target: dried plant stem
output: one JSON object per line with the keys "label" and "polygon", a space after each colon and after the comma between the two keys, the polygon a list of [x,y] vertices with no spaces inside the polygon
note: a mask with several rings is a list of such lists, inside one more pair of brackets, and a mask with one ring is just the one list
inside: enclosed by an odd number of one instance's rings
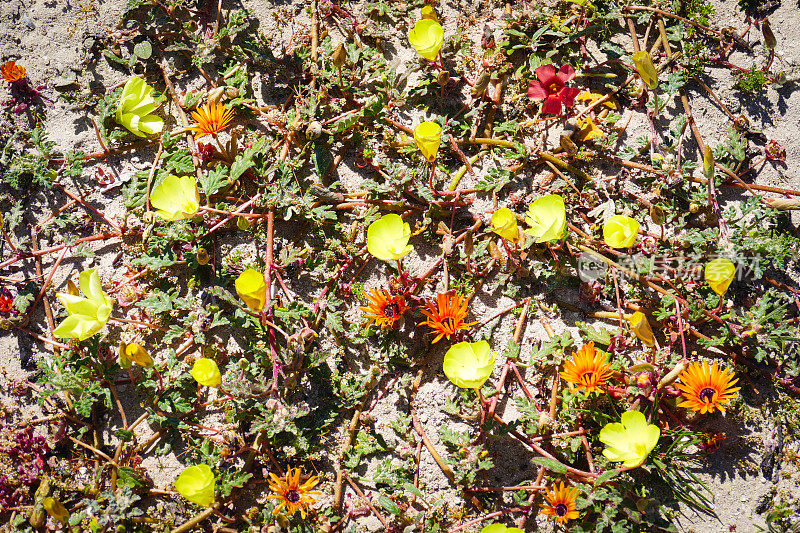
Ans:
{"label": "dried plant stem", "polygon": [[189,520],[177,527],[171,530],[170,533],[185,533],[189,531],[212,515],[219,507],[219,503],[217,503],[212,506],[202,511]]}
{"label": "dried plant stem", "polygon": [[352,479],[350,475],[345,471],[343,471],[345,476],[347,480],[350,485],[356,492],[366,503],[370,509],[383,525],[388,531],[389,525],[388,523],[374,506],[371,501],[358,486]]}

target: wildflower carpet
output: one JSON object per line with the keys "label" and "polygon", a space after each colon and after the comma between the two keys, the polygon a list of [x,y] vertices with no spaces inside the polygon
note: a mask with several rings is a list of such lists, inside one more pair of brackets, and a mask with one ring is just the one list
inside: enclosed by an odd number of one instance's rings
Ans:
{"label": "wildflower carpet", "polygon": [[563,0],[476,5],[454,2],[153,0],[9,1],[0,6],[2,105],[0,109],[0,353],[3,367],[0,454],[0,520],[4,531],[481,531],[789,531],[799,526],[800,279],[798,275],[800,178],[797,173],[800,35],[797,7],[788,2]]}

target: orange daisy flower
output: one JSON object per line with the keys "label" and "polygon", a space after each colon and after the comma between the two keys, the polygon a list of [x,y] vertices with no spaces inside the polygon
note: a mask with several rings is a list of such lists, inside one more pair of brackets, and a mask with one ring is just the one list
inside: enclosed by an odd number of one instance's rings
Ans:
{"label": "orange daisy flower", "polygon": [[370,301],[369,306],[357,308],[364,312],[370,323],[375,323],[379,328],[386,329],[392,327],[401,318],[403,314],[408,308],[405,304],[405,300],[403,296],[397,295],[391,295],[386,289],[372,289],[372,293],[367,296]]}
{"label": "orange daisy flower", "polygon": [[565,524],[568,520],[578,518],[579,513],[576,509],[575,502],[578,492],[577,488],[566,487],[562,481],[558,486],[554,484],[551,487],[545,494],[546,504],[541,504],[540,514],[552,517],[560,524]]}
{"label": "orange daisy flower", "polygon": [[732,387],[738,380],[730,369],[720,370],[715,361],[711,367],[707,361],[694,363],[681,373],[679,377],[681,383],[676,384],[683,394],[685,400],[678,407],[685,407],[702,413],[712,412],[716,409],[725,413],[723,404],[727,404],[736,396],[735,392],[741,387]]}
{"label": "orange daisy flower", "polygon": [[564,371],[559,374],[569,383],[574,385],[579,389],[584,389],[584,393],[587,398],[593,391],[603,392],[600,388],[612,374],[609,363],[607,363],[606,354],[603,352],[595,349],[593,342],[589,342],[573,355],[573,359],[564,363]]}
{"label": "orange daisy flower", "polygon": [[318,476],[312,476],[304,483],[300,485],[300,478],[303,471],[299,467],[293,470],[289,468],[286,476],[282,478],[270,472],[271,481],[269,481],[269,488],[275,493],[266,497],[280,501],[271,514],[276,517],[282,510],[286,506],[286,514],[291,517],[300,509],[302,519],[306,519],[308,506],[314,503],[317,500],[310,495],[320,495],[320,492],[311,490],[320,482]]}
{"label": "orange daisy flower", "polygon": [[432,342],[436,344],[444,335],[448,340],[459,330],[466,330],[478,322],[465,323],[468,303],[466,299],[461,300],[457,294],[450,296],[446,293],[437,295],[437,305],[427,301],[426,308],[420,311],[429,319],[419,325],[427,325],[438,334]]}
{"label": "orange daisy flower", "polygon": [[8,61],[0,67],[0,72],[4,80],[9,83],[14,83],[27,77],[26,69],[20,65],[16,64],[15,61]]}
{"label": "orange daisy flower", "polygon": [[229,109],[223,104],[215,102],[209,102],[203,107],[199,107],[197,110],[192,112],[192,117],[198,124],[190,126],[187,129],[195,132],[195,140],[199,139],[209,134],[216,137],[217,133],[223,130],[230,122],[234,116],[233,110]]}

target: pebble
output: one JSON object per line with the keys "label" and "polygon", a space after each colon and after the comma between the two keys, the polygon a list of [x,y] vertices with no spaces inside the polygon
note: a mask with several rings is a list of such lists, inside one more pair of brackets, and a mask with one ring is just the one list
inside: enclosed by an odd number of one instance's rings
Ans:
{"label": "pebble", "polygon": [[28,29],[32,31],[36,29],[36,27],[34,23],[30,18],[27,13],[25,13],[22,18],[23,24],[24,22]]}

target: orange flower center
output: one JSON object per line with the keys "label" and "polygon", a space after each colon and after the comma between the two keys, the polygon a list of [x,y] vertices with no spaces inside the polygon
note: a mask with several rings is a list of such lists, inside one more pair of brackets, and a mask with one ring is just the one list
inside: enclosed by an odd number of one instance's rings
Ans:
{"label": "orange flower center", "polygon": [[698,395],[700,400],[706,403],[711,403],[713,400],[716,391],[712,388],[707,387],[702,390]]}
{"label": "orange flower center", "polygon": [[562,517],[566,515],[567,511],[567,506],[562,503],[558,503],[554,508],[554,510],[557,516]]}
{"label": "orange flower center", "polygon": [[285,496],[286,500],[292,503],[296,503],[300,501],[301,497],[299,492],[296,490],[292,489],[292,490],[287,491]]}
{"label": "orange flower center", "polygon": [[399,315],[400,309],[399,305],[396,303],[391,303],[386,305],[383,311],[386,316],[390,318],[393,318]]}
{"label": "orange flower center", "polygon": [[442,325],[445,329],[454,330],[455,323],[453,319],[448,317],[442,319],[441,322]]}

